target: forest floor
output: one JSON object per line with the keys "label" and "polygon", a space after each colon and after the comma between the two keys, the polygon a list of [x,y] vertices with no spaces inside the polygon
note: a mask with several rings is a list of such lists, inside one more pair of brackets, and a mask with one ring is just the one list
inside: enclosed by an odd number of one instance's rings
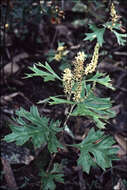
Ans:
{"label": "forest floor", "polygon": [[[9,125],[13,123],[12,117],[15,115],[15,111],[22,107],[29,110],[32,105],[36,105],[38,107],[40,114],[55,119],[63,119],[63,107],[58,105],[49,107],[47,104],[37,104],[37,102],[54,95],[61,94],[62,91],[59,87],[57,83],[46,83],[39,77],[24,79],[25,73],[31,73],[28,67],[39,61],[44,63],[46,59],[44,55],[48,53],[51,48],[56,49],[58,41],[64,41],[69,51],[76,50],[76,52],[79,44],[81,48],[85,48],[82,41],[81,33],[84,32],[84,27],[79,27],[77,28],[69,25],[69,19],[63,24],[59,24],[57,27],[58,32],[55,37],[56,26],[51,25],[44,30],[42,35],[46,42],[44,42],[42,47],[40,46],[36,47],[28,35],[24,42],[19,39],[10,37],[12,42],[7,46],[5,59],[6,63],[2,72],[2,79],[0,83],[1,107],[1,120],[0,118],[1,129],[0,127],[2,139],[6,135],[10,133]],[[112,135],[116,141],[116,145],[115,146],[119,148],[118,156],[119,160],[113,162],[112,168],[103,171],[99,168],[92,168],[89,175],[82,172],[81,168],[77,167],[77,153],[71,148],[66,150],[66,152],[59,152],[54,160],[60,163],[63,158],[64,160],[64,176],[65,184],[56,183],[56,190],[78,190],[76,189],[85,190],[126,190],[127,188],[127,129],[127,51],[126,53],[127,45],[118,47],[111,34],[108,37],[107,43],[104,48],[107,49],[109,56],[105,56],[98,64],[98,70],[107,73],[111,77],[114,88],[115,86],[115,91],[104,88],[99,88],[99,93],[104,97],[111,97],[113,104],[113,109],[116,113],[116,118],[111,119],[107,127],[107,132]],[[32,153],[29,146],[26,150],[23,146],[21,149],[13,143],[7,143],[1,142],[2,158],[1,189],[9,189],[10,181],[14,179],[15,185],[19,189],[28,190],[36,190],[40,189],[40,185],[39,168],[49,162],[50,157],[46,149],[37,150],[37,154]],[[84,126],[86,130],[91,126],[91,122],[87,119],[80,118],[79,120],[70,119],[70,126],[74,126],[73,131],[77,139],[82,136],[82,127]],[[58,62],[54,62],[50,64],[58,72],[60,72]],[[15,154],[19,154],[18,159],[14,162],[8,158],[14,156]],[[64,141],[71,143],[72,139],[68,136],[66,136]],[[5,172],[8,172],[7,176],[4,176]],[[50,39],[53,34],[53,40]],[[51,43],[53,47],[49,47]],[[5,159],[5,154],[8,159]]]}

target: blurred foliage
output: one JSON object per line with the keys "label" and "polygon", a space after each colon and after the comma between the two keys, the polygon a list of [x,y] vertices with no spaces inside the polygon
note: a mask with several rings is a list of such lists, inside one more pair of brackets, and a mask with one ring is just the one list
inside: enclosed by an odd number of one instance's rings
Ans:
{"label": "blurred foliage", "polygon": [[[1,12],[1,28],[2,42],[4,43],[0,44],[3,46],[5,42],[5,33],[9,34],[9,35],[13,34],[14,35],[21,40],[24,40],[27,35],[30,34],[31,36],[35,34],[38,29],[40,22],[44,19],[43,16],[48,15],[51,24],[55,24],[55,22],[57,23],[55,19],[58,17],[59,17],[59,19],[58,23],[60,23],[60,19],[63,17],[62,12],[60,12],[58,4],[58,1],[52,1],[46,0],[42,1],[38,0],[11,0],[13,1],[7,0],[5,1],[3,0],[0,6]],[[37,38],[36,44],[37,43],[41,43],[40,38]]]}
{"label": "blurred foliage", "polygon": [[[43,42],[37,31],[39,30],[39,26],[41,22],[46,23],[46,25],[55,25],[63,23],[67,21],[72,20],[71,24],[75,27],[85,27],[85,30],[88,31],[88,24],[94,24],[97,28],[101,24],[105,24],[109,20],[109,16],[110,6],[111,2],[107,0],[100,1],[94,0],[86,0],[88,1],[80,0],[71,0],[67,1],[63,0],[13,0],[2,0],[0,5],[1,11],[1,29],[0,27],[1,33],[1,45],[5,47],[5,38],[6,38],[5,34],[13,35],[21,40],[25,40],[29,36],[31,36],[31,40],[34,40],[34,36],[36,36],[34,43],[38,44],[42,44]],[[126,4],[126,1],[114,1],[116,8],[120,5],[123,6]],[[127,22],[123,15],[122,20],[126,26]]]}
{"label": "blurred foliage", "polygon": [[39,1],[31,0],[26,1],[24,0],[18,1],[20,0],[11,1],[7,0],[9,1],[2,1],[1,7],[2,9],[2,17],[1,22],[2,26],[1,29],[4,29],[5,26],[7,32],[9,33],[13,33],[18,37],[22,38],[23,39],[25,34],[27,34],[29,29],[29,24],[31,24],[31,23],[37,26],[40,21],[42,16],[41,15],[41,10],[40,3]]}

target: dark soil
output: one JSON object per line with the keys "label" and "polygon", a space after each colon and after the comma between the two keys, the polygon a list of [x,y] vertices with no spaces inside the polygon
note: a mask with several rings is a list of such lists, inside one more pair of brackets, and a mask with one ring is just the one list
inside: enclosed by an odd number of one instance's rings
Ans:
{"label": "dark soil", "polygon": [[[14,37],[13,35],[8,37],[12,38],[12,43],[5,48],[5,53],[3,51],[4,65],[12,61],[13,58],[25,52],[28,54],[28,57],[20,59],[16,63],[19,67],[17,72],[13,74],[13,69],[14,65],[12,65],[12,72],[8,75],[5,73],[1,72],[0,92],[1,98],[1,118],[0,122],[1,126],[1,134],[2,138],[10,132],[9,125],[12,121],[15,111],[21,107],[27,109],[28,111],[33,104],[38,106],[40,114],[55,119],[64,120],[64,106],[50,106],[46,104],[37,104],[37,102],[54,95],[63,94],[62,90],[57,82],[46,83],[39,77],[24,79],[25,73],[30,73],[29,66],[32,66],[36,62],[40,61],[44,63],[46,59],[46,53],[50,50],[50,45],[49,43],[54,37],[55,26],[48,23],[43,34],[47,36],[48,40],[41,46],[33,43],[27,36],[25,40],[21,40]],[[113,85],[116,89],[115,91],[110,90],[105,88],[99,87],[98,94],[104,97],[110,97],[113,101],[113,108],[116,112],[116,117],[110,121],[107,127],[107,133],[113,135],[120,135],[122,139],[127,139],[127,52],[126,54],[127,45],[123,47],[119,47],[117,43],[112,40],[113,38],[111,33],[104,37],[108,39],[103,48],[107,50],[110,56],[104,57],[100,62],[98,68],[100,71],[107,72],[111,77]],[[65,184],[56,183],[56,190],[78,190],[76,189],[85,190],[113,190],[116,185],[121,184],[119,190],[125,190],[127,187],[127,167],[126,152],[124,155],[120,154],[119,156],[120,160],[113,162],[112,168],[103,171],[99,168],[92,168],[89,175],[82,172],[81,168],[78,167],[76,162],[78,155],[73,148],[70,148],[64,152],[60,150],[54,161],[59,163],[64,162],[64,176]],[[43,165],[46,168],[51,158],[46,148],[38,150],[37,156],[31,148],[31,143],[25,146],[31,150],[30,154],[34,156],[34,159],[27,165],[22,163],[14,164],[10,164],[18,189],[28,190],[39,190],[41,185],[40,181],[39,170]],[[75,46],[79,44],[84,48],[87,47],[87,42],[82,43],[82,37],[80,34],[87,32],[88,28],[79,27],[78,30],[72,26],[68,26],[71,18],[74,16],[72,12],[65,11],[67,16],[64,25],[71,35],[68,37],[65,33],[62,37],[58,35],[54,40],[53,47],[55,49],[59,40],[63,39],[67,47],[71,49],[71,45]],[[87,130],[92,124],[86,119],[80,117],[80,121],[78,135],[80,135],[84,129]],[[1,179],[1,189],[8,189],[8,185],[4,175],[3,168],[2,166]],[[76,130],[75,124],[77,121],[71,118],[68,122],[75,134]],[[56,72],[60,73],[58,63],[51,63],[51,65]],[[69,136],[65,136],[65,141],[70,144],[74,142]],[[121,7],[121,11],[127,19],[127,16],[125,7]],[[12,57],[8,60],[6,55],[8,50]],[[4,98],[15,93],[18,93],[10,98]],[[120,146],[121,145],[118,141],[116,145]],[[73,51],[71,57],[76,53]],[[48,31],[52,30],[53,35]],[[89,48],[93,47],[93,42],[92,44]]]}

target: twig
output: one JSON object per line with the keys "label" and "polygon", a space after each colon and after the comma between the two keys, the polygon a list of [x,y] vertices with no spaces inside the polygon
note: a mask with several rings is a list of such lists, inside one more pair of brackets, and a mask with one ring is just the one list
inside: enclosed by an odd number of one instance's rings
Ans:
{"label": "twig", "polygon": [[51,168],[51,167],[56,156],[56,154],[55,152],[52,156],[52,157],[49,163],[48,167],[46,171],[48,173]]}
{"label": "twig", "polygon": [[120,55],[127,56],[127,52],[114,52],[115,55]]}
{"label": "twig", "polygon": [[5,174],[4,173],[6,181],[9,189],[14,190],[18,189],[18,186],[17,186],[13,172],[9,162],[6,160],[2,158],[1,159],[2,163],[4,172]]}
{"label": "twig", "polygon": [[101,176],[99,177],[100,181],[101,181],[104,175],[109,172],[113,169],[116,169],[114,168],[121,170],[121,171],[125,171],[126,173],[126,168],[122,168],[120,164],[119,166],[114,166],[110,168],[103,172]]}

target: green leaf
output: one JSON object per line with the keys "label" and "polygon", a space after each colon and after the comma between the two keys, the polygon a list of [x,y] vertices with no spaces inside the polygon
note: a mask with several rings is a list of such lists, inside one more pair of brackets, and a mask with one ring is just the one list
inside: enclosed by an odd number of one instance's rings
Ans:
{"label": "green leaf", "polygon": [[96,124],[98,128],[105,128],[105,125],[108,119],[113,117],[115,116],[115,112],[111,111],[112,104],[111,103],[110,98],[100,98],[95,96],[92,92],[88,91],[89,94],[86,94],[86,97],[82,103],[77,104],[77,106],[71,114],[71,116],[86,116],[91,118]]}
{"label": "green leaf", "polygon": [[49,123],[49,119],[45,117],[40,117],[37,107],[33,106],[30,108],[30,112],[29,112],[22,108],[18,111],[17,110],[16,114],[18,117],[18,118],[14,120],[17,122],[17,125],[11,125],[10,127],[12,131],[12,133],[4,137],[4,140],[8,142],[12,142],[16,141],[17,146],[18,145],[22,145],[31,139],[32,142],[35,148],[39,148],[42,144],[48,144],[48,148],[49,152],[56,152],[58,147],[61,148],[62,148],[62,146],[57,139],[56,134],[62,130],[58,126],[60,125],[59,121],[54,122],[54,121],[51,120]]}
{"label": "green leaf", "polygon": [[61,104],[66,104],[64,103],[69,104],[76,104],[74,102],[67,100],[59,98],[54,97],[50,97],[51,102],[50,100],[49,103],[50,105]]}
{"label": "green leaf", "polygon": [[42,170],[40,173],[40,175],[42,178],[42,184],[43,190],[55,190],[56,187],[55,182],[65,183],[64,182],[64,178],[63,180],[64,175],[62,173],[62,169],[60,164],[56,163],[55,162],[53,169],[49,172],[48,173]]}
{"label": "green leaf", "polygon": [[80,150],[80,155],[78,161],[78,165],[82,166],[84,172],[88,173],[89,174],[91,166],[93,166],[97,165],[103,169],[104,170],[107,168],[112,167],[112,160],[116,160],[117,159],[116,154],[118,150],[117,148],[112,148],[112,146],[115,142],[111,136],[107,136],[103,134],[105,133],[99,130],[97,131],[95,131],[93,127],[89,132],[86,138],[79,144],[72,145],[76,147]]}
{"label": "green leaf", "polygon": [[52,175],[54,173],[62,173],[62,166],[60,164],[56,163],[54,163],[53,169],[51,171]]}
{"label": "green leaf", "polygon": [[65,44],[65,42],[62,42],[58,41],[58,47],[64,46]]}
{"label": "green leaf", "polygon": [[124,38],[127,38],[127,34],[122,34],[116,31],[117,30],[112,30],[112,31],[115,35],[117,39],[118,44],[124,46],[125,44],[126,42],[127,44],[127,39]]}
{"label": "green leaf", "polygon": [[[36,102],[39,104],[48,103],[50,99],[50,97],[43,100],[38,101],[40,102]],[[63,95],[62,95],[53,96],[56,98],[57,97],[63,97]]]}
{"label": "green leaf", "polygon": [[114,90],[115,90],[115,89],[110,82],[111,82],[111,80],[109,76],[110,75],[105,76],[105,73],[101,73],[97,71],[97,73],[93,76],[90,78],[84,81],[88,82],[92,81],[100,84],[106,86],[106,87],[111,89]]}
{"label": "green leaf", "polygon": [[115,35],[117,39],[118,44],[123,46],[127,43],[127,39],[125,38],[127,38],[127,34],[120,33],[121,31],[121,29],[122,25],[118,23],[117,23],[114,25],[112,25],[112,22],[108,22],[103,25],[103,26],[108,29],[112,28],[111,29],[111,30]]}
{"label": "green leaf", "polygon": [[[46,61],[45,65],[44,65],[40,63],[37,64],[32,67],[30,67],[28,68],[34,72],[35,73],[29,74],[25,74],[28,75],[24,78],[29,78],[35,76],[39,76],[43,78],[45,82],[50,81],[55,81],[55,79],[62,80],[52,69],[48,63]],[[42,67],[44,69],[48,71],[43,71],[37,68],[36,66]]]}
{"label": "green leaf", "polygon": [[83,40],[90,40],[91,41],[95,39],[96,37],[97,39],[97,41],[101,47],[104,42],[103,36],[105,31],[105,28],[97,28],[95,25],[89,24],[90,29],[94,32],[88,33],[86,33],[86,38]]}
{"label": "green leaf", "polygon": [[42,170],[40,174],[42,177],[42,181],[41,179],[42,183],[43,190],[55,190],[56,188],[56,186],[54,182],[54,176],[51,174],[47,174],[43,171]]}
{"label": "green leaf", "polygon": [[42,100],[41,99],[38,103],[37,101],[37,104],[41,104],[48,103],[50,99],[51,98],[46,98]]}
{"label": "green leaf", "polygon": [[50,153],[57,152],[58,152],[57,148],[61,148],[62,150],[63,147],[61,143],[60,145],[60,143],[57,139],[56,135],[52,132],[51,132],[48,139],[48,149]]}
{"label": "green leaf", "polygon": [[55,52],[54,50],[49,50],[48,54],[47,55],[47,59],[49,63],[53,61],[54,60]]}

